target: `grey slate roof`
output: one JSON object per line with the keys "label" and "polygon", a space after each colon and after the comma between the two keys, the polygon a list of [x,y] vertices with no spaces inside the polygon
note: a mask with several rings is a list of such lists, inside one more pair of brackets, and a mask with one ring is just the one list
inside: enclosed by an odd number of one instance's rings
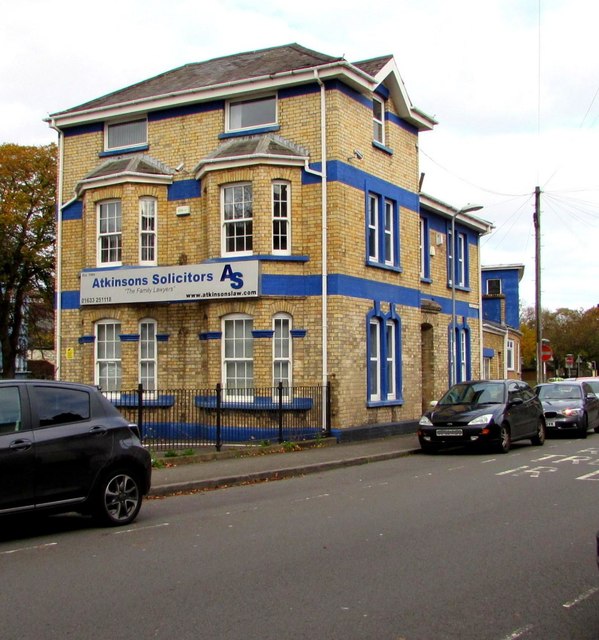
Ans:
{"label": "grey slate roof", "polygon": [[243,156],[269,156],[305,158],[309,157],[309,152],[305,149],[295,144],[276,134],[269,134],[267,135],[260,135],[246,136],[226,141],[222,144],[214,151],[207,155],[204,160],[223,160]]}
{"label": "grey slate roof", "polygon": [[393,59],[393,56],[387,55],[371,59],[353,63],[352,64],[360,69],[366,73],[374,77],[387,63]]}
{"label": "grey slate roof", "polygon": [[142,154],[125,157],[116,157],[106,161],[99,165],[83,178],[76,186],[76,192],[80,192],[84,185],[96,182],[102,179],[115,178],[122,175],[133,175],[157,178],[161,177],[163,178],[172,176],[177,172],[163,163],[147,155]]}
{"label": "grey slate roof", "polygon": [[75,107],[52,115],[62,115],[85,110],[111,106],[123,103],[182,92],[290,71],[313,68],[321,65],[343,60],[314,51],[295,43],[286,45],[217,58],[202,62],[188,64]]}

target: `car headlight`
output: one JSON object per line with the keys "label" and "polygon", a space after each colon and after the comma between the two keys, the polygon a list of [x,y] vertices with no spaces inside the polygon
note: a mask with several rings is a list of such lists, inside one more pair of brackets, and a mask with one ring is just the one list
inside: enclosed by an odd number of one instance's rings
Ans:
{"label": "car headlight", "polygon": [[433,424],[431,420],[425,415],[423,415],[420,420],[419,423],[420,426],[432,426]]}
{"label": "car headlight", "polygon": [[487,424],[491,422],[493,418],[493,414],[485,414],[478,416],[470,421],[468,424],[471,425],[482,425]]}
{"label": "car headlight", "polygon": [[583,410],[579,408],[568,408],[563,410],[563,415],[568,416],[577,416],[582,414]]}

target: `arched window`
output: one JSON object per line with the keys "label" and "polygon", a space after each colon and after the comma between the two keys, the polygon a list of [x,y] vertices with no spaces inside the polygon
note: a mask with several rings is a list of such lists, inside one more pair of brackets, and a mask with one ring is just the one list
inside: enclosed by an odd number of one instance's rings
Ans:
{"label": "arched window", "polygon": [[273,322],[273,386],[278,386],[280,381],[286,388],[292,386],[292,341],[291,337],[292,319],[288,314],[282,313],[274,315]]}
{"label": "arched window", "polygon": [[156,391],[157,387],[157,358],[156,321],[152,319],[142,319],[139,324],[139,381],[143,386],[144,390],[149,391]]}
{"label": "arched window", "polygon": [[241,397],[246,398],[253,395],[254,380],[253,375],[254,368],[253,355],[253,318],[245,314],[231,314],[222,319],[222,363],[223,383],[227,397]]}
{"label": "arched window", "polygon": [[401,321],[392,304],[387,313],[382,312],[377,304],[367,317],[367,391],[368,401],[372,403],[402,402],[401,387]]}
{"label": "arched window", "polygon": [[[450,323],[448,336],[449,338],[449,376],[450,384],[466,381],[471,378],[471,339],[470,328],[465,320],[461,324],[459,322],[453,327],[454,335],[453,345],[451,340],[451,334],[452,328]],[[455,381],[453,378],[453,363],[455,363]],[[451,351],[453,346],[453,355]]]}
{"label": "arched window", "polygon": [[120,338],[121,330],[121,326],[120,322],[110,319],[98,321],[95,328],[95,383],[105,392],[120,392],[121,388],[122,373],[121,356],[121,343]]}

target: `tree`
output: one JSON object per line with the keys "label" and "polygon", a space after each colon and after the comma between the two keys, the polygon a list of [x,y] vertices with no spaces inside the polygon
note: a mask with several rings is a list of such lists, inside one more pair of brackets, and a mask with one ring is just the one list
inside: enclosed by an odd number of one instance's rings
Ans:
{"label": "tree", "polygon": [[[564,373],[566,355],[571,354],[577,360],[579,355],[583,363],[594,361],[599,363],[599,307],[594,307],[587,310],[573,310],[565,308],[561,308],[554,311],[542,310],[541,318],[543,329],[543,338],[549,340],[554,354],[554,365],[556,370],[561,369]],[[526,364],[536,363],[536,334],[535,315],[533,307],[522,310],[521,317],[521,330],[523,334],[522,347],[523,358]],[[588,368],[583,366],[581,372]]]}
{"label": "tree", "polygon": [[54,262],[56,179],[57,164],[55,144],[40,147],[9,144],[0,144],[0,340],[2,352],[2,378],[14,378],[17,356],[25,356],[23,341],[27,328],[26,323],[31,310],[39,311],[39,306],[52,308],[54,289]]}

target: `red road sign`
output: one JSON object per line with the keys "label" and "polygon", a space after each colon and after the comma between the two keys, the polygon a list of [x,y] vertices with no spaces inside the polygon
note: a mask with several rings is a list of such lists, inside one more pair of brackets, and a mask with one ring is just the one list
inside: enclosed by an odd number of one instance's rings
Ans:
{"label": "red road sign", "polygon": [[552,349],[550,345],[546,343],[543,343],[541,347],[541,353],[542,361],[545,362],[549,361],[553,359],[553,353]]}

